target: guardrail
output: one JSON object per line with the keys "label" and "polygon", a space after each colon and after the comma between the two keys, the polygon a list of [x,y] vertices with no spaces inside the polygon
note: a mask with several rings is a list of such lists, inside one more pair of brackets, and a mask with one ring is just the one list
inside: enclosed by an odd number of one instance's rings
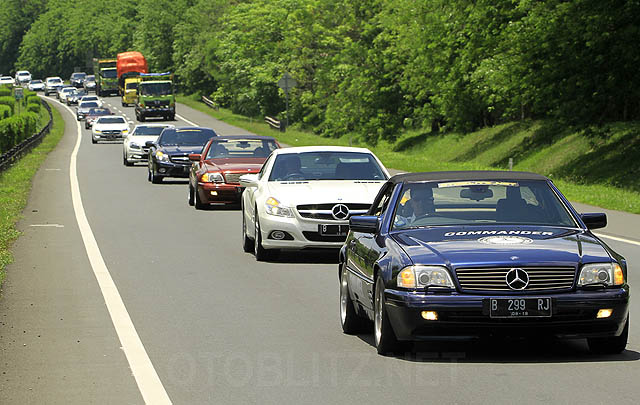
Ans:
{"label": "guardrail", "polygon": [[276,129],[282,132],[285,132],[285,126],[281,121],[274,118],[273,117],[265,116],[265,121],[272,129]]}
{"label": "guardrail", "polygon": [[51,107],[43,99],[39,99],[49,115],[49,120],[46,126],[40,130],[40,131],[26,139],[2,155],[0,157],[0,172],[8,169],[11,165],[13,163],[40,143],[46,134],[47,135],[50,131],[53,124],[53,117]]}
{"label": "guardrail", "polygon": [[201,97],[202,102],[211,108],[217,111],[219,110],[219,107],[211,100],[204,96]]}

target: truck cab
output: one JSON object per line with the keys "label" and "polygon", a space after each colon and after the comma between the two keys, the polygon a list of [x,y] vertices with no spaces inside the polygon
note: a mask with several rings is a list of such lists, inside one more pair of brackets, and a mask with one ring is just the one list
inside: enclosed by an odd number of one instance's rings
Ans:
{"label": "truck cab", "polygon": [[175,120],[175,98],[172,79],[173,75],[170,73],[151,73],[149,74],[140,74],[140,80],[137,91],[137,98],[135,108],[136,117],[138,121],[144,122],[147,117],[162,117],[166,120]]}
{"label": "truck cab", "polygon": [[135,104],[137,99],[138,94],[137,90],[141,79],[138,77],[132,77],[124,79],[124,87],[122,93],[122,106],[127,106],[130,104]]}

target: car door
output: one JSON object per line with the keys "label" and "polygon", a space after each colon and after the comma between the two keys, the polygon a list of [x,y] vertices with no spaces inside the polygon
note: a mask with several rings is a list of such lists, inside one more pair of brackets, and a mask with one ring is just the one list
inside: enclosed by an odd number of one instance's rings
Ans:
{"label": "car door", "polygon": [[[349,270],[349,285],[357,300],[367,309],[373,310],[373,303],[374,267],[375,263],[381,255],[385,247],[378,244],[378,232],[372,234],[366,233],[354,232],[347,242],[347,265]],[[374,201],[368,215],[378,216],[380,225],[392,198],[393,193],[396,188],[393,183],[386,183],[383,187]]]}
{"label": "car door", "polygon": [[247,187],[243,192],[243,204],[244,208],[243,212],[246,213],[245,218],[247,226],[247,234],[255,238],[255,220],[257,213],[255,209],[256,205],[256,199],[267,185],[271,163],[273,160],[273,154],[267,158],[257,175],[258,179],[258,187]]}

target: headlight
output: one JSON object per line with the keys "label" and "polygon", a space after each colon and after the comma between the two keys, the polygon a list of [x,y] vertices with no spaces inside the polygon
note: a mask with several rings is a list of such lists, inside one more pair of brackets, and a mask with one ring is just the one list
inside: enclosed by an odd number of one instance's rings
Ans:
{"label": "headlight", "polygon": [[292,211],[290,207],[281,206],[279,201],[273,197],[269,197],[265,204],[266,213],[272,215],[286,217],[293,217]]}
{"label": "headlight", "polygon": [[141,149],[141,145],[138,144],[134,142],[131,142],[129,145],[130,148],[133,149]]}
{"label": "headlight", "polygon": [[94,128],[94,132],[98,134],[100,134],[103,132],[101,130],[95,129]]}
{"label": "headlight", "polygon": [[221,173],[215,172],[217,173],[206,173],[201,176],[201,181],[203,182],[220,183],[224,183],[224,181],[223,177]]}
{"label": "headlight", "polygon": [[448,271],[444,267],[436,266],[431,266],[416,265],[405,267],[397,276],[397,286],[405,288],[422,288],[430,286],[454,288],[454,285]]}
{"label": "headlight", "polygon": [[157,151],[156,152],[156,159],[160,161],[169,161],[169,155],[166,154],[159,150]]}
{"label": "headlight", "polygon": [[596,285],[601,284],[607,286],[621,285],[624,284],[624,276],[621,267],[618,263],[593,263],[591,264],[586,264],[582,267],[578,281],[578,286]]}

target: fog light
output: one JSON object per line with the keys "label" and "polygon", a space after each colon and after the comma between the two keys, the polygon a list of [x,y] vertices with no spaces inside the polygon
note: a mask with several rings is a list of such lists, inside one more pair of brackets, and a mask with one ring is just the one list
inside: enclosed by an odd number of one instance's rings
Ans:
{"label": "fog light", "polygon": [[273,231],[271,234],[272,238],[277,240],[281,240],[285,238],[285,233],[281,231]]}
{"label": "fog light", "polygon": [[427,320],[434,321],[438,320],[438,316],[436,311],[422,311],[421,316],[422,314],[423,319]]}
{"label": "fog light", "polygon": [[164,168],[160,168],[159,171],[161,173],[165,173],[166,171],[166,169]]}
{"label": "fog light", "polygon": [[597,318],[607,318],[611,316],[613,311],[612,309],[600,309],[597,314]]}
{"label": "fog light", "polygon": [[216,196],[218,195],[217,192],[218,191],[210,191],[210,193],[212,196]]}

